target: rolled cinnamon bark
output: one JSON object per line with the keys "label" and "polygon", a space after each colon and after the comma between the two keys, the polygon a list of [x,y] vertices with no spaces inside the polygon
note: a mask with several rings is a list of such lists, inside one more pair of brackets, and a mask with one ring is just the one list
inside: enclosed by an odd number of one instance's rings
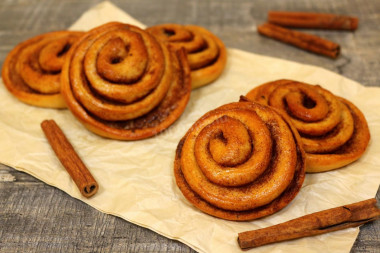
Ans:
{"label": "rolled cinnamon bark", "polygon": [[84,197],[88,198],[92,196],[97,192],[99,187],[98,184],[88,169],[82,161],[76,152],[71,144],[66,137],[63,132],[54,120],[44,120],[41,124],[42,129],[52,148],[62,164],[73,180],[79,189],[81,193]]}
{"label": "rolled cinnamon bark", "polygon": [[346,16],[326,13],[300,12],[274,11],[268,11],[268,22],[274,24],[279,25],[284,27],[305,28],[323,29],[338,30],[356,30],[358,26],[359,21],[357,17]]}
{"label": "rolled cinnamon bark", "polygon": [[377,203],[376,199],[372,198],[367,200],[322,211],[303,216],[280,224],[261,229],[244,232],[238,234],[238,240],[239,246],[243,249],[256,247],[276,242],[322,234],[347,228],[359,226],[367,222],[372,221],[380,217],[380,210],[376,205]]}
{"label": "rolled cinnamon bark", "polygon": [[297,47],[314,53],[330,57],[331,58],[336,58],[340,53],[340,46],[336,43],[322,38],[315,35],[305,33],[284,28],[273,24],[266,23],[257,27],[259,33],[263,35],[277,40]]}

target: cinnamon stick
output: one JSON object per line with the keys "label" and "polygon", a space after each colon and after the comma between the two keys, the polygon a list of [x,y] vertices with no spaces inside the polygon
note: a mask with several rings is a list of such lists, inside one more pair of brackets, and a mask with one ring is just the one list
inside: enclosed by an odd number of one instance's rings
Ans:
{"label": "cinnamon stick", "polygon": [[51,146],[60,161],[76,184],[80,191],[83,196],[88,198],[92,196],[97,192],[99,187],[97,183],[72,146],[60,128],[54,120],[45,120],[41,123],[41,127]]}
{"label": "cinnamon stick", "polygon": [[305,33],[284,28],[273,24],[265,23],[257,27],[259,33],[263,35],[297,47],[318,54],[330,57],[335,58],[339,55],[340,51],[340,46],[336,43],[322,38],[315,35]]}
{"label": "cinnamon stick", "polygon": [[357,29],[359,21],[357,17],[347,16],[325,13],[301,12],[274,11],[273,11],[268,11],[268,22],[274,24],[279,25],[284,27],[305,28],[327,29],[334,30],[350,30],[352,31]]}
{"label": "cinnamon stick", "polygon": [[322,211],[303,216],[280,224],[261,229],[244,232],[238,234],[238,240],[239,246],[243,249],[256,247],[272,243],[321,234],[361,225],[370,221],[372,221],[380,217],[380,209],[377,205],[376,199],[372,198],[367,200]]}

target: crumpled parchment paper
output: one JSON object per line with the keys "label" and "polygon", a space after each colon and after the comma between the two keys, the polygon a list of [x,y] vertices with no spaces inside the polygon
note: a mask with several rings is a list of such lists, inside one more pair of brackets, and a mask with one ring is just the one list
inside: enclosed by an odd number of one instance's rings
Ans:
{"label": "crumpled parchment paper", "polygon": [[[154,138],[135,142],[119,141],[101,138],[85,129],[68,110],[43,109],[21,103],[7,91],[1,81],[0,96],[0,162],[7,165],[30,174],[105,213],[112,214],[166,236],[180,241],[200,252],[241,252],[237,242],[237,233],[280,223],[310,213],[375,197],[380,181],[380,88],[366,87],[344,77],[321,68],[254,54],[231,48],[228,51],[228,63],[222,76],[214,83],[192,92],[190,101],[184,113],[178,121],[167,130]],[[287,78],[321,85],[335,94],[349,99],[361,109],[368,121],[372,138],[367,151],[360,160],[342,169],[318,174],[308,174],[300,193],[287,207],[271,216],[251,222],[235,222],[218,219],[201,212],[188,203],[176,186],[173,175],[173,160],[177,143],[193,123],[206,112],[226,103],[236,101],[254,87],[262,83],[283,78]],[[61,127],[100,185],[99,191],[92,199],[86,199],[81,196],[76,186],[56,157],[43,134],[39,124],[45,119],[54,119]],[[349,252],[359,231],[358,227],[323,235],[264,246],[250,251],[257,252]],[[119,21],[143,27],[145,26],[108,2],[103,2],[86,12],[70,29],[75,30],[87,30],[109,21]]]}

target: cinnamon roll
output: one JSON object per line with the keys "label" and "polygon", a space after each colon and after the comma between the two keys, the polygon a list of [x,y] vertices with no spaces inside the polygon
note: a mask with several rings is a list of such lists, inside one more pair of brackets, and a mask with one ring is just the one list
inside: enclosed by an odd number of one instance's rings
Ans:
{"label": "cinnamon roll", "polygon": [[185,197],[196,207],[204,212],[217,217],[230,220],[253,220],[276,212],[288,205],[300,190],[305,176],[305,154],[300,145],[300,139],[297,132],[280,113],[269,107],[255,103],[242,101],[225,105],[207,113],[193,125],[179,143],[177,147],[174,165],[174,172],[177,185]]}
{"label": "cinnamon roll", "polygon": [[54,108],[65,108],[66,106],[60,92],[60,78],[62,66],[68,52],[72,45],[83,33],[71,31],[56,31],[39,35],[29,39],[17,45],[8,55],[5,60],[2,71],[2,78],[7,89],[17,98],[21,101],[28,104],[41,107]]}
{"label": "cinnamon roll", "polygon": [[209,31],[202,27],[193,25],[165,24],[158,25],[147,28],[146,30],[162,41],[168,42],[172,47],[179,48],[184,47],[187,53],[187,57],[191,70],[192,88],[194,89],[209,84],[218,78],[224,70],[226,64],[227,54],[226,49],[222,41],[216,36]]}
{"label": "cinnamon roll", "polygon": [[111,22],[88,31],[73,47],[63,68],[62,75],[62,92],[69,109],[88,129],[99,135],[110,138],[122,140],[134,140],[147,138],[159,133],[171,125],[183,112],[188,102],[191,90],[190,71],[184,50],[174,51],[145,31],[137,27],[123,23]]}
{"label": "cinnamon roll", "polygon": [[360,110],[353,104],[349,101],[335,95],[318,85],[312,85],[290,80],[279,80],[266,83],[255,88],[248,93],[246,97],[247,99],[271,106],[287,114],[293,124],[300,134],[304,148],[307,154],[307,172],[321,172],[339,168],[351,163],[360,158],[367,148],[370,138],[369,130],[366,119]]}

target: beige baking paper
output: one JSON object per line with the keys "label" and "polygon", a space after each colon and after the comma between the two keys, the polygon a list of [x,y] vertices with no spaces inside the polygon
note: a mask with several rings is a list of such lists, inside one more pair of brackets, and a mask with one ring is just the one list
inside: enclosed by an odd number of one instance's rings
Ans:
{"label": "beige baking paper", "polygon": [[[67,110],[44,109],[25,105],[10,95],[1,83],[0,90],[0,162],[7,165],[30,174],[105,213],[112,214],[166,236],[180,241],[200,252],[241,252],[236,239],[239,232],[260,228],[279,223],[310,213],[374,197],[379,186],[380,178],[380,88],[367,88],[349,79],[321,68],[249,53],[230,48],[228,52],[228,64],[221,78],[212,84],[192,92],[190,101],[184,113],[178,121],[166,131],[153,138],[136,142],[118,141],[101,138],[86,130]],[[236,101],[254,87],[265,82],[283,78],[287,78],[321,85],[334,93],[350,100],[362,110],[368,120],[372,138],[368,150],[360,160],[340,170],[317,174],[308,174],[300,193],[287,207],[272,216],[251,222],[235,222],[222,220],[202,213],[189,204],[177,188],[173,176],[173,162],[176,145],[191,125],[206,112],[223,104]],[[83,198],[73,182],[54,154],[43,134],[39,124],[45,119],[54,119],[62,128],[100,185],[99,192],[91,199]],[[249,251],[256,252],[349,252],[358,233],[358,227],[328,234],[265,246]],[[86,30],[109,21],[119,21],[144,26],[107,1],[94,7],[84,14],[71,28]]]}

